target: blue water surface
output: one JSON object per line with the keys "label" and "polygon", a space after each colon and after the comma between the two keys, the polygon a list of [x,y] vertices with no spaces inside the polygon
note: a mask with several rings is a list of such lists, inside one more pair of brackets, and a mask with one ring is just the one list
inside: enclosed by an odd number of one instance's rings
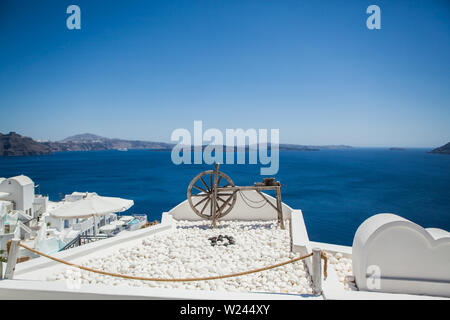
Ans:
{"label": "blue water surface", "polygon": [[[402,151],[383,149],[356,148],[347,150],[325,150],[310,152],[280,151],[280,169],[275,178],[283,183],[282,200],[293,208],[302,210],[311,240],[347,245],[351,245],[356,228],[367,218],[376,213],[389,212],[400,215],[425,227],[437,227],[450,230],[450,156],[427,153],[425,149],[410,149]],[[173,165],[170,152],[161,151],[135,150],[120,152],[112,151],[66,152],[43,156],[19,157],[0,157],[0,178],[23,174],[29,176],[39,187],[41,193],[50,195],[50,200],[58,201],[62,195],[76,191],[96,192],[101,195],[122,197],[134,200],[135,204],[129,213],[147,213],[149,220],[160,219],[161,214],[185,199],[187,186],[195,174],[212,167],[205,165]],[[252,185],[263,178],[260,174],[260,165],[222,165],[221,170],[229,175],[237,185]]]}

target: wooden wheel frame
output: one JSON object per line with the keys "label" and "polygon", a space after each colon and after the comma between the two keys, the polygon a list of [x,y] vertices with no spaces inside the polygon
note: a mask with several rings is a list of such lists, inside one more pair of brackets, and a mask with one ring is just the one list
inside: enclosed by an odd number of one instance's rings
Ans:
{"label": "wooden wheel frame", "polygon": [[[193,178],[188,187],[187,192],[187,198],[191,208],[197,215],[205,219],[212,220],[213,218],[213,213],[212,203],[216,203],[216,219],[222,218],[232,210],[236,202],[237,198],[236,192],[224,190],[222,189],[228,187],[233,187],[235,186],[230,177],[222,172],[213,170],[208,170],[202,172]],[[216,194],[217,196],[216,201],[211,201],[214,196],[214,182],[215,174],[217,174],[217,188],[223,188],[218,192]]]}

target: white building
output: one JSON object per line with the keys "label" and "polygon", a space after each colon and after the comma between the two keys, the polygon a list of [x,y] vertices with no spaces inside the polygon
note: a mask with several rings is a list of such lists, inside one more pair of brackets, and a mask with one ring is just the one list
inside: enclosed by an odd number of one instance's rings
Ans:
{"label": "white building", "polygon": [[[0,178],[0,250],[5,250],[7,242],[14,238],[18,238],[29,245],[48,253],[58,252],[73,240],[79,236],[86,236],[95,235],[94,231],[118,219],[117,215],[113,213],[107,214],[95,220],[91,217],[70,219],[60,219],[51,216],[51,212],[65,203],[79,201],[88,195],[88,192],[74,192],[66,196],[62,201],[56,202],[49,201],[48,196],[43,196],[39,194],[35,194],[35,184],[29,177],[22,175],[16,177],[6,178]],[[137,225],[131,224],[124,226],[116,226],[113,231],[131,230]],[[147,222],[140,219],[138,226]],[[34,256],[26,252],[21,252],[32,257]],[[114,234],[107,234],[110,236]]]}
{"label": "white building", "polygon": [[9,178],[0,178],[0,201],[5,201],[8,212],[15,210],[19,210],[21,211],[31,218],[37,217],[40,213],[45,212],[48,200],[48,197],[44,197],[40,195],[35,195],[35,186],[33,181],[29,177],[22,175]]}

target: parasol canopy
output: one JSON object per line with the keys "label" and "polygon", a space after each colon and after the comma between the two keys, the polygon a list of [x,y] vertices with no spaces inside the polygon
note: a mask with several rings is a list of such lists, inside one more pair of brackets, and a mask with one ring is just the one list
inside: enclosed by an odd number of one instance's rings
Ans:
{"label": "parasol canopy", "polygon": [[100,196],[95,193],[89,193],[82,199],[72,202],[67,202],[50,213],[53,218],[67,219],[84,218],[94,216],[103,216],[111,213],[122,212],[127,210],[134,205],[134,201],[126,199],[114,197],[108,197]]}

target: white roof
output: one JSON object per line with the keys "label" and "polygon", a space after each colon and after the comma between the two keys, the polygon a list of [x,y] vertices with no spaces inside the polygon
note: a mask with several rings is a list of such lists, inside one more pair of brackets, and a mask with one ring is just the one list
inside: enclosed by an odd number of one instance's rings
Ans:
{"label": "white roof", "polygon": [[134,219],[134,217],[132,216],[121,216],[119,220],[127,222],[128,221],[130,221]]}
{"label": "white roof", "polygon": [[103,197],[96,194],[89,194],[87,197],[73,202],[67,202],[54,210],[50,214],[52,217],[64,219],[82,218],[92,216],[100,216],[116,212],[122,212],[134,205],[134,201],[115,197]]}
{"label": "white roof", "polygon": [[87,192],[79,192],[75,191],[76,192],[72,192],[72,194],[69,195],[76,196],[83,196],[87,195]]}
{"label": "white roof", "polygon": [[125,224],[125,221],[120,220],[116,220],[114,221],[113,221],[109,224],[112,225],[117,226],[121,226]]}
{"label": "white roof", "polygon": [[117,229],[118,226],[117,225],[107,224],[109,225],[105,225],[99,228],[99,231],[111,231]]}
{"label": "white roof", "polygon": [[9,178],[9,180],[14,180],[18,183],[23,186],[25,185],[34,184],[34,182],[28,177],[24,175],[21,175],[17,176]]}

